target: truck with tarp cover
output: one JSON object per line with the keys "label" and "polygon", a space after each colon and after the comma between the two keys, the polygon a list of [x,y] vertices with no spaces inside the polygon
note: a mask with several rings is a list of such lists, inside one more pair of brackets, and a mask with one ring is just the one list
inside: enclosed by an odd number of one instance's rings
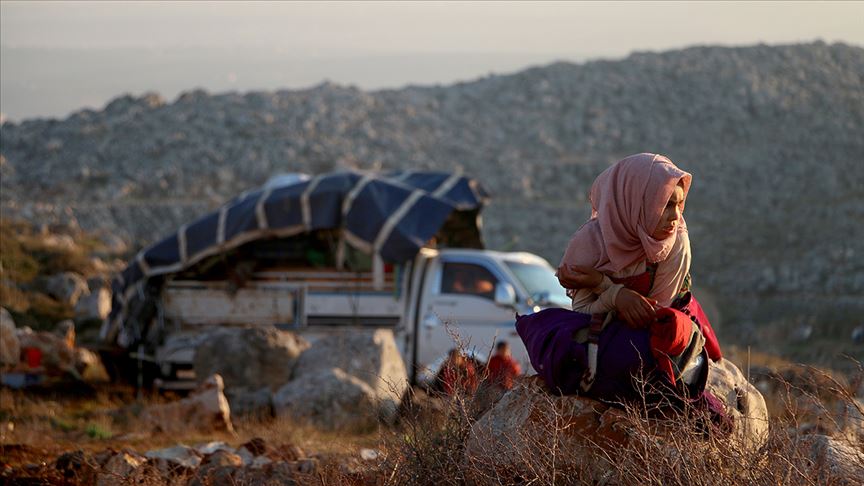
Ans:
{"label": "truck with tarp cover", "polygon": [[356,328],[391,327],[413,379],[423,379],[459,339],[471,346],[470,352],[482,360],[497,340],[509,340],[517,358],[528,359],[514,329],[514,313],[529,313],[548,306],[565,306],[569,303],[547,261],[525,252],[499,252],[483,249],[480,212],[490,197],[478,181],[463,175],[428,171],[368,172],[350,171],[308,176],[298,174],[276,177],[258,189],[243,193],[215,211],[179,228],[175,233],[140,251],[112,283],[112,311],[100,330],[108,354],[133,356],[163,381],[179,383],[194,378],[192,363],[196,343],[214,326],[270,326],[303,333],[349,332]]}

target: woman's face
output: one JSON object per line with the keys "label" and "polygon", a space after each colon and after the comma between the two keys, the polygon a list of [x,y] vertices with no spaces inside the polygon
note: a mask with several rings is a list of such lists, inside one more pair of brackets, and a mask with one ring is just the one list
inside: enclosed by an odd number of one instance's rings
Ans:
{"label": "woman's face", "polygon": [[651,236],[656,240],[662,240],[672,236],[675,232],[680,221],[681,214],[684,203],[684,193],[683,186],[679,183],[675,188],[662,213],[659,221]]}

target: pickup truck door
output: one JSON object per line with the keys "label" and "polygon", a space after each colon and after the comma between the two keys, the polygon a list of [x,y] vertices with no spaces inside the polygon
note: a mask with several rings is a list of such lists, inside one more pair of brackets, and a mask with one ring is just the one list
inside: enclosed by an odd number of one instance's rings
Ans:
{"label": "pickup truck door", "polygon": [[418,362],[427,365],[457,346],[467,351],[472,351],[484,359],[490,354],[496,340],[506,340],[514,344],[521,344],[515,330],[515,312],[512,307],[497,305],[494,300],[495,288],[499,282],[509,282],[504,275],[493,266],[478,262],[442,259],[435,270],[428,275],[426,295],[421,308],[418,350]]}

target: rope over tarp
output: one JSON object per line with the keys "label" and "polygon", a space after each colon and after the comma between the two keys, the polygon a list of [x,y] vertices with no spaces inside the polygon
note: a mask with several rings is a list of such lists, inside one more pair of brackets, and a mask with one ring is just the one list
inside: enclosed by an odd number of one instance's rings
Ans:
{"label": "rope over tarp", "polygon": [[[479,211],[489,198],[477,181],[458,174],[426,171],[400,171],[384,173],[350,171],[324,174],[313,177],[295,177],[272,180],[260,188],[243,193],[215,211],[181,227],[177,232],[142,250],[112,282],[112,309],[101,330],[102,340],[127,347],[141,340],[141,326],[136,315],[146,300],[152,298],[151,279],[184,271],[205,258],[228,251],[255,240],[288,237],[320,230],[338,230],[342,249],[346,244],[371,256],[378,264],[373,267],[381,269],[380,262],[401,263],[413,259],[424,244],[435,235],[454,211]],[[343,250],[336,259],[341,262]]]}

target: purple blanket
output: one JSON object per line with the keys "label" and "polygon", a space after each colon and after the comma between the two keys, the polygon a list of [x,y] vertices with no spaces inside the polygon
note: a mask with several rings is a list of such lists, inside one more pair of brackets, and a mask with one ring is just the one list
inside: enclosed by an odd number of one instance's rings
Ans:
{"label": "purple blanket", "polygon": [[[563,309],[547,309],[537,313],[518,317],[516,328],[526,347],[533,367],[544,380],[549,389],[565,395],[580,393],[579,383],[587,366],[587,344],[575,342],[574,337],[576,332],[590,325],[591,316]],[[632,377],[640,375],[647,377],[655,372],[656,364],[651,352],[648,331],[644,329],[631,329],[621,321],[616,320],[608,324],[600,335],[597,376],[588,395],[605,400],[626,400],[634,398],[638,395],[634,389]]]}

